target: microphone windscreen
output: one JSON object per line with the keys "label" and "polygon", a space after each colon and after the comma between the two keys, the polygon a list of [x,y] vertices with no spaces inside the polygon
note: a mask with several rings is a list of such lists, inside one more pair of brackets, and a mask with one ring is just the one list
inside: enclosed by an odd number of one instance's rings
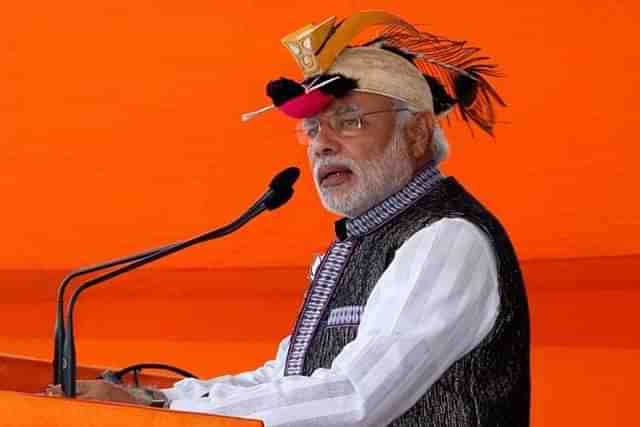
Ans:
{"label": "microphone windscreen", "polygon": [[279,189],[274,189],[273,193],[264,201],[265,205],[268,210],[273,210],[278,208],[290,200],[294,192],[291,187],[285,188],[284,187]]}
{"label": "microphone windscreen", "polygon": [[277,192],[282,191],[280,190],[290,189],[299,177],[300,173],[300,169],[296,167],[289,167],[274,177],[271,182],[269,186],[271,189]]}

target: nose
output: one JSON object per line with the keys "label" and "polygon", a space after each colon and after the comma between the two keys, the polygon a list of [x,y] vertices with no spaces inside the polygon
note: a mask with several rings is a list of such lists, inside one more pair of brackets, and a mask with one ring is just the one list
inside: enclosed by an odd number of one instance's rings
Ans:
{"label": "nose", "polygon": [[328,126],[323,126],[317,136],[309,142],[309,155],[318,158],[337,155],[341,150],[341,143],[340,141]]}

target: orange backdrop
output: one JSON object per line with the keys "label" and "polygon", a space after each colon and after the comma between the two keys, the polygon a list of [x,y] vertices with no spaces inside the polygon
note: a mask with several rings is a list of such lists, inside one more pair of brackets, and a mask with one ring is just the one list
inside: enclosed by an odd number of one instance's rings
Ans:
{"label": "orange backdrop", "polygon": [[[122,286],[103,286],[82,300],[76,315],[80,363],[120,366],[142,361],[160,361],[188,368],[205,377],[252,368],[272,355],[278,339],[290,332],[304,289],[305,264],[332,239],[332,217],[319,206],[308,172],[303,147],[296,144],[291,121],[272,113],[243,125],[239,115],[267,104],[264,83],[282,75],[298,77],[291,57],[279,44],[280,37],[308,22],[363,9],[383,8],[423,25],[423,29],[480,45],[509,75],[496,85],[511,106],[501,112],[496,142],[477,132],[474,140],[463,124],[447,129],[453,157],[443,165],[445,173],[456,176],[503,220],[522,259],[530,297],[532,320],[533,425],[633,425],[640,341],[635,312],[639,300],[637,269],[640,251],[640,212],[633,188],[640,175],[635,163],[640,153],[634,134],[638,116],[640,50],[635,47],[640,6],[630,0],[606,3],[584,0],[522,2],[312,1],[119,0],[50,2],[27,0],[5,3],[0,16],[0,190],[3,204],[0,256],[0,324],[0,351],[50,358],[54,287],[69,269],[192,236],[233,219],[263,191],[274,173],[289,165],[302,165],[304,175],[289,206],[265,215],[232,237],[181,253],[155,265],[163,271],[138,272],[123,279]],[[239,267],[234,269],[184,272],[184,268]]]}
{"label": "orange backdrop", "polygon": [[7,2],[0,17],[0,156],[3,230],[0,269],[69,268],[192,236],[234,218],[259,195],[275,172],[289,165],[302,165],[304,174],[293,201],[285,209],[262,217],[242,233],[160,263],[161,267],[262,266],[302,266],[331,239],[331,216],[321,210],[309,177],[303,147],[296,144],[290,120],[273,113],[243,125],[239,114],[265,105],[264,83],[281,75],[299,77],[288,53],[279,44],[280,37],[308,22],[361,9],[385,8],[438,33],[478,44],[501,65],[509,77],[496,84],[511,106],[501,113],[496,142],[477,133],[474,140],[462,124],[448,130],[453,156],[444,167],[445,173],[456,176],[503,219],[522,258],[576,257],[633,254],[640,250],[640,210],[631,192],[640,175],[636,162],[640,153],[634,133],[638,117],[640,50],[634,48],[639,7],[635,2],[564,1],[544,0],[529,4],[493,0],[459,3],[411,1],[233,1],[48,1]]}

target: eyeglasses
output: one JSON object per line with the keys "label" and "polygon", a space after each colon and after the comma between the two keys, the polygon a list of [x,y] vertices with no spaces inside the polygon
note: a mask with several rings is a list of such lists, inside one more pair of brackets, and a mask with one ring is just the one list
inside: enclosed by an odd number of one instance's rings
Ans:
{"label": "eyeglasses", "polygon": [[329,115],[327,119],[310,118],[299,121],[296,127],[296,132],[298,139],[301,144],[306,145],[318,138],[322,129],[322,123],[325,122],[332,131],[340,138],[350,138],[362,135],[365,131],[367,123],[363,118],[370,115],[392,112],[409,111],[409,108],[392,109],[362,113],[356,112],[347,112]]}

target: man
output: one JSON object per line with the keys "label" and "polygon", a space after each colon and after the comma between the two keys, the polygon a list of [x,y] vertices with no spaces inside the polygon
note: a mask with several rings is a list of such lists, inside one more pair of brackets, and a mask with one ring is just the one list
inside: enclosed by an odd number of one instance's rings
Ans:
{"label": "man", "polygon": [[[335,25],[333,18],[315,26],[309,26],[283,39],[307,77],[301,85],[285,78],[271,83],[267,90],[277,108],[298,120],[298,136],[307,146],[310,166],[323,206],[345,217],[336,223],[337,238],[312,269],[312,280],[294,330],[281,343],[276,358],[255,371],[205,381],[186,379],[162,391],[133,390],[98,382],[79,383],[79,397],[147,403],[156,398],[172,409],[261,419],[270,426],[528,426],[530,397],[529,358],[529,322],[526,295],[517,259],[507,235],[497,220],[452,177],[444,177],[437,167],[447,156],[447,143],[438,121],[456,106],[461,116],[491,133],[495,120],[491,102],[502,102],[482,74],[496,76],[493,66],[474,56],[476,49],[416,30],[407,23],[383,12],[364,12]],[[390,25],[380,37],[356,47],[347,47],[355,35],[370,25]]]}

